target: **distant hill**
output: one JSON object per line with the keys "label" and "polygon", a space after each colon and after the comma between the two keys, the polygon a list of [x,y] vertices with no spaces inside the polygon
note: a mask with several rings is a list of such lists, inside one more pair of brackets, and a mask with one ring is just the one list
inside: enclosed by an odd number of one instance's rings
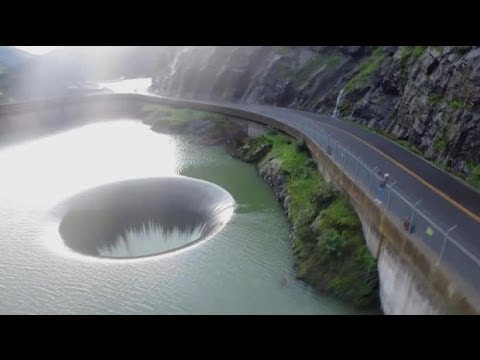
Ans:
{"label": "distant hill", "polygon": [[0,104],[8,102],[10,97],[9,91],[7,90],[8,84],[8,75],[17,68],[26,62],[30,60],[33,56],[26,52],[13,47],[7,46],[0,46]]}
{"label": "distant hill", "polygon": [[0,46],[0,64],[1,68],[6,69],[11,69],[16,67],[20,65],[34,56],[26,52],[13,47],[7,46]]}
{"label": "distant hill", "polygon": [[18,98],[53,96],[62,94],[69,85],[90,81],[108,80],[117,79],[121,77],[129,77],[150,76],[154,72],[157,62],[158,47],[129,46],[131,47],[70,47],[60,48],[42,56],[37,56],[25,62],[8,75],[9,91]]}

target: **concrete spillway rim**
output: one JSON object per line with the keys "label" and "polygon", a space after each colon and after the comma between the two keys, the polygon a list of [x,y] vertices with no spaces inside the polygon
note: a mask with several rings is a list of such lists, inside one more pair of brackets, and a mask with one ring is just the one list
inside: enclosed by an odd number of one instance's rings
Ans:
{"label": "concrete spillway rim", "polygon": [[[57,253],[60,251],[62,256],[67,256],[85,260],[96,261],[113,261],[117,262],[122,261],[133,261],[150,260],[175,254],[185,250],[191,248],[208,239],[213,238],[227,226],[232,220],[235,214],[235,211],[238,206],[231,194],[226,190],[217,184],[204,180],[178,175],[173,176],[167,176],[143,178],[136,178],[110,183],[104,184],[88,189],[84,190],[69,197],[58,204],[53,208],[50,215],[54,214],[55,222],[49,226],[50,230],[45,232],[51,237],[55,237],[56,240],[46,239],[52,248],[52,241],[57,243],[54,247]],[[190,242],[184,245],[160,252],[137,256],[129,257],[115,257],[94,255],[80,252],[67,245],[59,232],[59,228],[68,207],[69,203],[81,197],[85,197],[92,192],[108,188],[113,185],[118,185],[140,181],[154,181],[156,180],[163,181],[174,180],[187,180],[192,183],[207,185],[209,187],[218,191],[229,198],[229,203],[224,207],[216,210],[216,214],[221,214],[225,217],[213,230]]]}

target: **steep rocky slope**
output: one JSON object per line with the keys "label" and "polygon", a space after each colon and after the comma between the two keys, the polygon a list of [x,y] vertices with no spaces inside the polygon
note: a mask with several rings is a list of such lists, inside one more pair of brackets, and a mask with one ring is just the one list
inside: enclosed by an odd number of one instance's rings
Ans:
{"label": "steep rocky slope", "polygon": [[316,112],[332,114],[338,99],[337,116],[354,121],[383,132],[394,139],[402,141],[423,156],[437,162],[480,185],[480,47],[426,46],[407,47],[399,46],[278,47],[226,47],[171,47],[159,51],[157,69],[154,75],[152,90],[162,95],[201,99],[216,99],[230,101],[243,101],[291,107]]}

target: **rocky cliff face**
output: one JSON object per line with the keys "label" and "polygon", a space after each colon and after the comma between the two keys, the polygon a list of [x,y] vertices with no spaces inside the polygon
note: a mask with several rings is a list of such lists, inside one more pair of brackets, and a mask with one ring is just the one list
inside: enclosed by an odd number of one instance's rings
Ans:
{"label": "rocky cliff face", "polygon": [[399,140],[405,141],[427,158],[436,161],[468,177],[480,167],[480,47],[400,47],[396,46],[372,47],[365,46],[343,47],[172,47],[159,52],[158,65],[151,88],[161,95],[189,98],[252,102],[291,107],[316,112],[332,114],[338,101],[337,115],[342,118],[355,121],[374,129],[380,130]]}

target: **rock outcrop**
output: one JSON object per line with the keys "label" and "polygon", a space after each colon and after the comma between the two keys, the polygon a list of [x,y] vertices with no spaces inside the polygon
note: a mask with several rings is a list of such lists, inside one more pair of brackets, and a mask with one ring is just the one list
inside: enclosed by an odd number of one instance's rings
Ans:
{"label": "rock outcrop", "polygon": [[471,176],[480,165],[480,47],[459,46],[427,47],[385,46],[381,47],[357,46],[277,47],[248,46],[244,47],[172,47],[159,52],[158,67],[153,79],[152,90],[161,95],[188,98],[251,102],[284,106],[321,113],[332,114],[341,91],[343,91],[338,107],[337,115],[342,118],[353,120],[371,128],[385,132],[393,138],[406,142],[428,159],[434,160],[464,176]]}
{"label": "rock outcrop", "polygon": [[368,250],[363,234],[360,220],[353,208],[341,194],[325,182],[318,171],[315,161],[311,158],[307,147],[292,138],[276,133],[269,132],[265,135],[250,139],[234,153],[234,157],[251,163],[255,163],[259,174],[272,189],[275,196],[283,208],[291,225],[291,238],[295,259],[297,277],[305,281],[321,292],[326,292],[360,307],[371,308],[379,308],[378,289],[378,274],[375,260]]}

